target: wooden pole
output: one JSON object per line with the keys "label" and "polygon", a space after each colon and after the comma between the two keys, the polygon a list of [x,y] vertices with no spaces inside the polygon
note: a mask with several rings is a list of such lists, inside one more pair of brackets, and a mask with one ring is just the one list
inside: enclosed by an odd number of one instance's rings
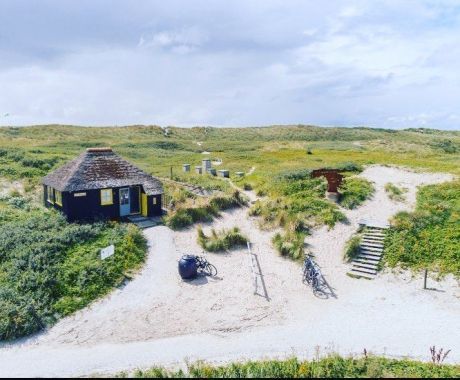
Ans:
{"label": "wooden pole", "polygon": [[424,289],[427,289],[427,275],[428,271],[429,270],[425,269],[424,276]]}
{"label": "wooden pole", "polygon": [[170,177],[171,181],[173,177],[173,168],[174,167],[170,166]]}

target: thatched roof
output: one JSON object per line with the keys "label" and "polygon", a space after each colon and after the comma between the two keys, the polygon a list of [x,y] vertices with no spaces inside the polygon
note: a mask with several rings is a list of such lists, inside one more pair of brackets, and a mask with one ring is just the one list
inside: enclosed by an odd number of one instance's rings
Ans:
{"label": "thatched roof", "polygon": [[78,157],[44,177],[42,181],[44,185],[50,186],[60,191],[67,191],[71,192],[98,189],[138,185],[142,185],[147,195],[155,195],[163,193],[163,187],[160,181],[128,162],[112,151],[112,148],[89,148]]}

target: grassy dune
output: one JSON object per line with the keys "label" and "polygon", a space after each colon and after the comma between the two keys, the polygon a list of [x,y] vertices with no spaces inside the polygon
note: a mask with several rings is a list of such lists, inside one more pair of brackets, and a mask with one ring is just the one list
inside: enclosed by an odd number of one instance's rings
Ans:
{"label": "grassy dune", "polygon": [[[350,165],[358,166],[375,163],[403,165],[430,171],[441,171],[460,174],[460,133],[421,129],[399,131],[363,128],[322,128],[311,126],[274,126],[262,128],[161,128],[157,126],[102,127],[96,128],[51,125],[44,126],[0,128],[0,181],[21,183],[21,189],[6,191],[0,198],[0,329],[0,339],[8,339],[31,333],[80,308],[107,292],[141,263],[145,249],[139,233],[117,225],[101,224],[87,235],[81,233],[88,228],[83,225],[68,225],[57,213],[44,210],[41,204],[40,179],[50,171],[75,157],[87,148],[95,146],[110,146],[124,157],[148,172],[161,177],[168,177],[172,166],[175,180],[197,184],[216,192],[215,201],[203,200],[172,185],[166,187],[176,205],[176,211],[169,220],[170,226],[180,228],[196,222],[209,220],[222,209],[244,203],[225,181],[181,172],[183,162],[198,166],[203,158],[220,159],[224,161],[220,168],[246,172],[255,167],[255,172],[240,179],[233,178],[239,185],[269,196],[266,203],[254,205],[252,212],[260,216],[266,226],[281,226],[285,230],[273,241],[281,253],[294,259],[301,257],[303,239],[311,227],[320,224],[333,225],[344,217],[339,208],[323,199],[324,181],[309,179],[309,169]],[[398,215],[396,228],[391,235],[388,265],[401,263],[414,268],[431,265],[445,272],[458,271],[458,205],[460,191],[458,182],[444,192],[446,198],[436,199],[437,187],[423,192],[419,201],[419,210],[413,215]],[[356,208],[372,191],[371,185],[351,179],[358,170],[349,172],[342,205]],[[119,259],[102,264],[97,261],[97,249],[107,244],[116,229],[120,247],[127,241],[132,245],[122,249]],[[436,249],[427,251],[419,245],[407,243],[413,241],[425,241]],[[110,273],[103,282],[94,273]],[[444,247],[449,247],[450,255],[443,255]],[[81,237],[72,241],[71,234]],[[203,155],[202,151],[210,151],[211,155]]]}

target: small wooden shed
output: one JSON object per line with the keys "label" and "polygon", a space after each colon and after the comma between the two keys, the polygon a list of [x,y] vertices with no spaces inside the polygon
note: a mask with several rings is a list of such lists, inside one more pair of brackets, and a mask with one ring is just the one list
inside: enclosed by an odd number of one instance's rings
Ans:
{"label": "small wooden shed", "polygon": [[133,215],[142,215],[148,217],[162,214],[162,197],[164,193],[162,183],[156,178],[150,175],[123,159],[109,148],[89,148],[78,157],[44,177],[42,181],[44,192],[44,204],[48,207],[53,207],[63,212],[69,221],[105,218],[112,219],[117,219]]}

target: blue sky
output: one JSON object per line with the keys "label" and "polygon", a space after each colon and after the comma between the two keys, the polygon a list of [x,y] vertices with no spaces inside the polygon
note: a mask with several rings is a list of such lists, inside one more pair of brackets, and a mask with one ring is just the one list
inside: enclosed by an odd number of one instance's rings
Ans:
{"label": "blue sky", "polygon": [[250,1],[190,1],[135,1],[0,0],[0,125],[20,125],[54,123],[90,125],[122,125],[131,124],[244,126],[295,123],[350,126],[363,125],[389,128],[428,127],[460,130],[460,1],[403,0],[399,1]]}

